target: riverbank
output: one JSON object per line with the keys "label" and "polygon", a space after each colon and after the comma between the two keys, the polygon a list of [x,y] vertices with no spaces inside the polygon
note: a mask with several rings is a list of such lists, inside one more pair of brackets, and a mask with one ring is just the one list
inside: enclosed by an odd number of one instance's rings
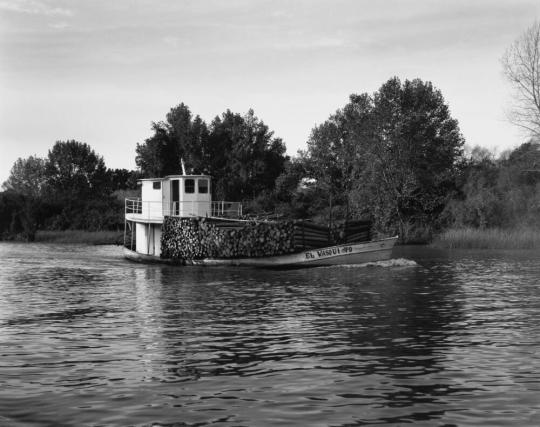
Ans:
{"label": "riverbank", "polygon": [[432,244],[437,247],[451,249],[540,249],[540,229],[531,227],[530,228],[508,229],[498,229],[500,228],[484,229],[467,228],[459,229],[451,229],[447,230],[436,237]]}
{"label": "riverbank", "polygon": [[80,243],[97,245],[116,244],[122,244],[123,240],[123,232],[113,231],[96,231],[74,230],[51,231],[44,230],[36,232],[35,242],[60,243]]}
{"label": "riverbank", "polygon": [[[486,229],[465,228],[461,229],[449,229],[435,237],[432,243],[433,246],[448,249],[540,249],[540,228],[500,229]],[[98,245],[117,244],[123,244],[123,232],[115,231],[99,231],[67,230],[59,231],[41,230],[36,233],[35,242],[52,243],[77,243]],[[6,240],[19,240],[15,238]]]}

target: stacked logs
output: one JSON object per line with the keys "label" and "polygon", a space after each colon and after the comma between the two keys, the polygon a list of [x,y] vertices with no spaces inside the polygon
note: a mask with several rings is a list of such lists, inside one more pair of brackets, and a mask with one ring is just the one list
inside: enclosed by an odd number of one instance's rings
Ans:
{"label": "stacked logs", "polygon": [[187,260],[207,258],[230,258],[271,256],[294,252],[293,235],[293,224],[289,222],[265,222],[243,221],[220,220],[204,218],[184,218],[166,217],[163,224],[161,243],[161,257],[177,260]]}
{"label": "stacked logs", "polygon": [[329,227],[308,221],[244,221],[210,218],[188,218],[166,217],[163,224],[161,240],[161,257],[176,260],[188,260],[208,258],[227,258],[258,257],[279,255],[296,252],[305,249],[319,248],[337,244],[366,241],[370,239],[371,222],[367,221],[358,221],[342,223],[333,227]]}

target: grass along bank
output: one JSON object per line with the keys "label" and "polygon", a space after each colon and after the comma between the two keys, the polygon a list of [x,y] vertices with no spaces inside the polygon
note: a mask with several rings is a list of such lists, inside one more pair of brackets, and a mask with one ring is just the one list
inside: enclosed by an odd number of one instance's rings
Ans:
{"label": "grass along bank", "polygon": [[438,235],[434,240],[433,245],[438,247],[450,249],[533,249],[540,248],[540,228],[532,228],[502,229],[498,228],[482,229],[470,228],[450,229]]}
{"label": "grass along bank", "polygon": [[98,245],[107,244],[122,244],[123,240],[123,232],[113,231],[96,231],[74,230],[50,231],[47,230],[37,231],[36,235],[35,242],[60,243],[81,243]]}

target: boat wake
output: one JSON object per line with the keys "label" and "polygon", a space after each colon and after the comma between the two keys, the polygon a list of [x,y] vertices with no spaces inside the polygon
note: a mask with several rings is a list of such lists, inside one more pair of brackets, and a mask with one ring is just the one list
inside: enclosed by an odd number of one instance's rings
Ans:
{"label": "boat wake", "polygon": [[414,261],[409,259],[401,258],[391,259],[382,261],[370,262],[359,264],[346,264],[334,266],[331,267],[352,268],[356,268],[377,267],[381,268],[398,267],[415,267],[419,265]]}

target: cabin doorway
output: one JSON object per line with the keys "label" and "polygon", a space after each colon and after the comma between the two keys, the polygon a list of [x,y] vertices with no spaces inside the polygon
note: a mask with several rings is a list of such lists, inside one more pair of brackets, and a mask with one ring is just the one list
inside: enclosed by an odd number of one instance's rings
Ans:
{"label": "cabin doorway", "polygon": [[179,215],[180,201],[179,180],[173,180],[171,181],[172,187],[171,196],[172,210],[171,208],[172,215],[177,216]]}

